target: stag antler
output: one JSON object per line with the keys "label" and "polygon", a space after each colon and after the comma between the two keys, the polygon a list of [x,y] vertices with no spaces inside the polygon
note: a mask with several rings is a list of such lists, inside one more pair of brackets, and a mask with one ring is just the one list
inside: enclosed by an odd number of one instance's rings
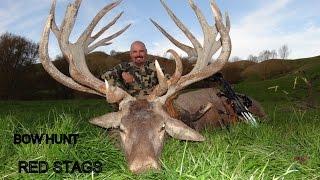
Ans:
{"label": "stag antler", "polygon": [[[111,44],[110,40],[114,39],[128,29],[131,24],[129,24],[117,32],[96,42],[95,41],[119,19],[123,12],[119,13],[113,20],[99,31],[99,32],[92,36],[93,30],[102,17],[116,6],[122,1],[118,0],[108,5],[101,9],[75,43],[70,43],[69,38],[72,30],[74,26],[78,11],[81,4],[81,0],[77,0],[68,6],[63,20],[59,29],[55,21],[55,12],[56,0],[53,0],[48,18],[41,38],[39,50],[40,61],[45,69],[54,79],[68,87],[77,90],[106,97],[108,102],[119,102],[125,99],[130,99],[133,97],[119,87],[110,86],[106,80],[106,84],[91,74],[87,66],[85,59],[85,55],[91,52],[98,47]],[[50,30],[51,28],[59,43],[60,48],[62,52],[69,64],[69,72],[71,77],[69,77],[60,72],[52,63],[48,54],[48,45]]]}
{"label": "stag antler", "polygon": [[[188,29],[176,16],[163,0],[160,0],[166,11],[170,17],[191,42],[193,47],[181,43],[172,36],[163,28],[157,23],[154,20],[150,19],[153,24],[176,46],[188,54],[189,59],[195,59],[197,60],[195,65],[191,72],[181,77],[182,72],[181,61],[178,55],[172,50],[168,50],[174,55],[176,63],[176,73],[169,80],[165,80],[160,66],[157,66],[157,73],[159,81],[159,85],[153,91],[148,98],[151,101],[158,101],[165,104],[166,99],[176,92],[193,83],[209,77],[221,69],[227,61],[231,52],[231,40],[229,35],[230,27],[230,23],[228,14],[225,15],[226,22],[224,26],[222,15],[214,0],[210,1],[211,8],[215,16],[215,26],[210,26],[200,10],[192,0],[188,0],[190,5],[197,17],[201,26],[204,36],[203,46],[200,43]],[[215,61],[210,64],[212,57],[220,48],[222,48],[221,52],[216,61]],[[220,35],[219,40],[215,40],[219,33]]]}

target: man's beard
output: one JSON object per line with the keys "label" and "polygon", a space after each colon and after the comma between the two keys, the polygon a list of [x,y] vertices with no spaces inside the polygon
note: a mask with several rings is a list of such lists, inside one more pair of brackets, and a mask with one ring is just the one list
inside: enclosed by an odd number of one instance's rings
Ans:
{"label": "man's beard", "polygon": [[[144,64],[145,60],[142,56],[139,56],[135,58],[135,64],[140,65]],[[139,58],[141,59],[138,59]]]}

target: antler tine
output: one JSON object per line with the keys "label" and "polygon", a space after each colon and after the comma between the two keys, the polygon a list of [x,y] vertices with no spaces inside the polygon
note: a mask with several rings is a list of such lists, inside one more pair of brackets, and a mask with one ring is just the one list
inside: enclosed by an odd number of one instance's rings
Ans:
{"label": "antler tine", "polygon": [[55,35],[57,39],[58,38],[60,37],[60,31],[55,21],[55,12],[56,4],[56,0],[52,0],[51,8],[50,9],[50,13],[52,17],[51,24],[51,29]]}
{"label": "antler tine", "polygon": [[126,100],[124,101],[135,99],[135,98],[130,95],[125,91],[120,88],[119,88],[116,86],[112,86],[107,82],[109,81],[105,80],[105,89],[106,99],[109,103],[113,103],[120,102]]}
{"label": "antler tine", "polygon": [[170,86],[174,85],[178,82],[181,77],[183,68],[182,66],[182,62],[178,54],[174,50],[170,49],[166,52],[172,54],[174,58],[176,66],[175,71],[173,75],[169,80],[166,79],[157,60],[155,62],[156,69],[157,73],[157,77],[159,81],[159,83],[150,94],[147,98],[150,101],[154,100],[157,97],[163,95],[167,91]]}
{"label": "antler tine", "polygon": [[230,55],[232,46],[231,44],[231,40],[229,34],[228,28],[227,28],[223,25],[222,21],[218,21],[218,19],[216,19],[216,26],[219,32],[221,37],[220,36],[221,45],[222,49],[220,54],[216,61],[217,62],[222,62],[224,64],[228,59]]}
{"label": "antler tine", "polygon": [[[216,42],[215,40],[215,44],[213,46],[211,51],[209,52],[211,52],[209,56],[212,57],[214,53],[215,54],[222,46],[222,42],[220,37]],[[226,11],[225,16],[225,22],[226,30],[229,34],[230,30],[230,21],[228,13]]]}
{"label": "antler tine", "polygon": [[227,31],[230,32],[230,29],[231,25],[229,16],[228,12],[225,12],[225,19],[226,23]]}
{"label": "antler tine", "polygon": [[52,25],[53,16],[51,13],[48,18],[44,29],[41,38],[39,46],[39,58],[45,70],[57,81],[70,88],[78,90],[84,92],[94,94],[96,94],[104,97],[104,94],[102,94],[94,90],[88,88],[79,84],[69,77],[60,72],[53,64],[48,54],[48,45],[50,30],[51,25]]}
{"label": "antler tine", "polygon": [[[93,19],[90,24],[89,24],[84,32],[80,36],[78,41],[93,41],[92,39],[90,40],[91,35],[93,31],[93,30],[104,15],[114,8],[120,4],[122,0],[118,0],[116,1],[111,3],[107,5],[97,13],[97,14]],[[91,43],[87,43],[88,46]]]}
{"label": "antler tine", "polygon": [[[209,26],[210,27],[206,19],[201,11],[195,4],[193,0],[189,0],[189,4],[195,13],[198,19],[202,29],[203,33],[204,37],[205,36],[209,35],[210,30]],[[206,39],[205,37],[204,39]]]}
{"label": "antler tine", "polygon": [[212,11],[214,14],[215,18],[218,18],[219,21],[223,20],[222,19],[222,14],[219,8],[218,7],[218,6],[215,1],[216,0],[210,0],[210,6],[212,10]]}
{"label": "antler tine", "polygon": [[176,46],[182,50],[187,53],[188,57],[193,58],[191,57],[196,57],[197,55],[197,53],[195,49],[189,46],[182,43],[177,40],[172,36],[163,28],[155,21],[151,19],[150,20],[158,29],[161,33],[165,36]]}
{"label": "antler tine", "polygon": [[176,16],[169,7],[165,4],[164,0],[160,0],[160,1],[168,14],[170,17],[179,28],[187,37],[191,42],[192,44],[196,49],[196,50],[201,48],[202,47],[198,40],[194,37],[194,36],[185,26]]}
{"label": "antler tine", "polygon": [[158,61],[156,59],[155,61],[155,65],[158,78],[160,82],[158,83],[160,84],[164,84],[166,80],[165,76],[160,66]]}
{"label": "antler tine", "polygon": [[68,45],[70,35],[75,23],[76,18],[79,8],[81,4],[82,0],[77,0],[72,4],[70,3],[67,8],[66,11],[63,21],[60,28],[61,34],[60,38],[61,40],[62,45],[65,46],[67,43]]}
{"label": "antler tine", "polygon": [[159,96],[163,94],[167,91],[168,87],[168,81],[165,76],[157,60],[155,60],[155,64],[157,76],[159,83],[147,97],[147,99],[152,100]]}
{"label": "antler tine", "polygon": [[118,19],[122,16],[124,12],[123,11],[116,16],[116,17],[105,26],[97,33],[93,36],[92,37],[89,42],[89,44],[93,42],[93,41],[99,37],[107,30],[116,23]]}
{"label": "antler tine", "polygon": [[[217,30],[214,26],[210,26],[207,22],[201,11],[195,4],[193,0],[189,0],[190,5],[194,11],[198,19],[200,24],[203,31],[204,39],[204,43],[202,52],[198,52],[199,54],[198,53],[199,58],[195,66],[192,71],[192,72],[196,72],[202,69],[203,67],[207,66],[213,55],[214,54],[221,48],[221,44],[222,44],[220,41],[221,37],[218,41],[215,40],[218,34]],[[210,4],[213,12],[215,16],[215,21],[222,21],[222,14],[214,0],[211,0]],[[227,31],[228,33],[230,30],[230,20],[228,14],[226,13],[225,15]],[[202,54],[204,55],[202,58]]]}
{"label": "antler tine", "polygon": [[177,53],[177,52],[172,49],[167,50],[167,53],[171,53],[173,56],[175,61],[175,65],[176,65],[175,71],[172,77],[169,79],[168,84],[169,86],[177,83],[179,79],[180,79],[182,75],[183,67],[181,59]]}
{"label": "antler tine", "polygon": [[211,59],[210,53],[209,53],[211,50],[215,41],[217,34],[217,32],[214,27],[209,25],[206,19],[201,11],[195,4],[193,0],[189,0],[189,4],[193,10],[201,26],[203,32],[204,40],[203,44],[203,48],[197,50],[198,56],[197,55],[198,58],[196,63],[192,71],[192,73],[196,72],[200,70],[204,67],[207,66],[208,63]]}
{"label": "antler tine", "polygon": [[124,12],[119,13],[116,17],[105,26],[97,33],[93,36],[91,36],[94,28],[104,15],[117,6],[122,2],[122,0],[118,0],[114,2],[107,5],[102,9],[98,12],[98,13],[93,19],[86,29],[79,38],[77,42],[83,42],[84,46],[84,50],[85,54],[87,54],[91,52],[97,48],[101,46],[105,46],[111,44],[109,41],[115,38],[120,35],[128,29],[131,25],[132,24],[129,24],[120,30],[113,34],[97,42],[92,45],[91,44],[98,38],[108,29],[116,23],[123,13]]}
{"label": "antler tine", "polygon": [[97,42],[89,47],[85,51],[86,54],[91,52],[97,48],[97,47],[104,46],[111,44],[110,42],[109,44],[109,41],[117,37],[127,30],[131,25],[132,24],[129,24],[123,28],[115,33]]}

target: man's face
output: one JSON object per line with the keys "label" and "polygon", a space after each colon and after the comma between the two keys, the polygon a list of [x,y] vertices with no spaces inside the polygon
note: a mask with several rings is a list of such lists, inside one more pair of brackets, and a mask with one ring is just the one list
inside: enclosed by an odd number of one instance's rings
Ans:
{"label": "man's face", "polygon": [[133,43],[131,47],[130,54],[131,60],[136,64],[134,65],[141,66],[145,63],[147,54],[147,51],[145,47],[142,43],[134,43],[134,45]]}

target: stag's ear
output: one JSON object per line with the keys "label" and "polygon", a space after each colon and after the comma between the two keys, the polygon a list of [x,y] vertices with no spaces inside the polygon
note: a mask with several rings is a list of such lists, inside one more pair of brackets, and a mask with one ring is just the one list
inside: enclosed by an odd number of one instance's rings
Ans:
{"label": "stag's ear", "polygon": [[119,126],[121,121],[122,115],[123,117],[122,113],[118,112],[113,112],[97,117],[94,118],[89,121],[92,124],[105,128],[115,128]]}
{"label": "stag's ear", "polygon": [[172,118],[167,118],[165,124],[166,124],[165,128],[167,133],[171,136],[177,139],[183,140],[198,141],[204,141],[205,139],[201,134],[189,127],[187,125],[180,121],[176,119]]}

